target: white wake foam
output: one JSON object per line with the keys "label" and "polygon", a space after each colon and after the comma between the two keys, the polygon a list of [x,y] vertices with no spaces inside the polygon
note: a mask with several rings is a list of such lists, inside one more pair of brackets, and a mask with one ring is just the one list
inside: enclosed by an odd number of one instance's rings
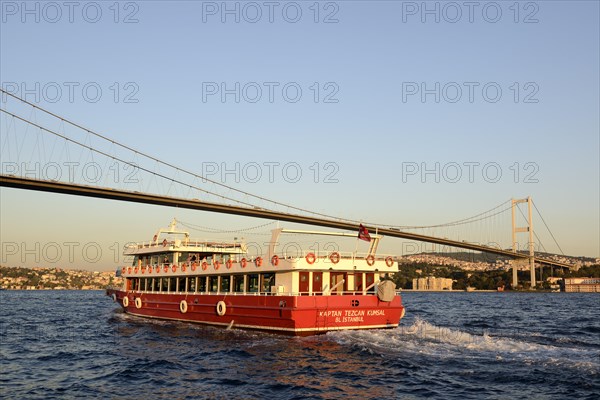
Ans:
{"label": "white wake foam", "polygon": [[374,354],[407,357],[417,354],[433,357],[446,358],[480,358],[494,360],[515,360],[530,364],[531,363],[552,364],[583,368],[591,372],[600,373],[600,355],[598,351],[575,347],[552,346],[528,341],[524,338],[500,337],[491,335],[485,331],[481,334],[473,334],[457,329],[437,326],[417,317],[411,326],[401,326],[395,329],[387,330],[353,331],[329,332],[328,337],[341,344],[357,347],[364,351]]}

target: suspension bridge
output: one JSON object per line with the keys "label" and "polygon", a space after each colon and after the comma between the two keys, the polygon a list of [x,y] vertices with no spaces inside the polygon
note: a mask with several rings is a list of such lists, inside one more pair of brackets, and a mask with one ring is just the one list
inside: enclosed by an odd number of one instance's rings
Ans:
{"label": "suspension bridge", "polygon": [[[2,173],[0,177],[0,186],[4,187],[174,207],[318,226],[358,232],[360,224],[380,235],[507,257],[513,261],[513,287],[517,286],[517,268],[529,264],[532,288],[536,286],[535,265],[547,265],[569,269],[571,265],[536,254],[536,248],[546,250],[533,227],[533,210],[537,212],[561,253],[560,247],[531,197],[524,199],[511,199],[489,210],[461,220],[431,226],[407,226],[352,220],[306,209],[247,192],[182,168],[119,142],[0,89],[2,96],[2,150]],[[76,178],[70,173],[64,176],[60,172],[60,165],[72,165],[78,162],[91,162],[95,169],[110,170],[116,161],[137,174],[143,175],[143,179],[109,179],[107,174],[104,179]],[[511,232],[509,244],[493,238],[500,232]],[[488,234],[481,234],[482,230],[469,228],[475,225],[480,227],[487,223]],[[526,246],[520,246],[519,234],[527,234]],[[527,205],[527,216],[521,209],[521,205]]]}

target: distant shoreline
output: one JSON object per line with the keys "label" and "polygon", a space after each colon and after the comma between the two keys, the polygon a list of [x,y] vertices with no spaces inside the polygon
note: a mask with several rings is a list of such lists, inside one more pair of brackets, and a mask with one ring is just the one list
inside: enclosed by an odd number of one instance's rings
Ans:
{"label": "distant shoreline", "polygon": [[469,291],[465,290],[424,290],[406,289],[402,289],[401,292],[425,292],[446,293],[450,293],[471,292],[499,292],[496,290],[473,290]]}
{"label": "distant shoreline", "polygon": [[507,290],[503,291],[491,290],[475,290],[471,291],[461,290],[421,290],[407,289],[397,290],[397,292],[401,294],[404,292],[417,293],[596,293],[594,292],[566,292],[547,290]]}
{"label": "distant shoreline", "polygon": [[44,291],[48,292],[69,291],[80,291],[84,292],[97,291],[104,291],[107,289],[68,289],[64,288],[60,289],[50,289],[52,288],[44,289],[15,289],[1,288],[0,292],[9,291],[13,292],[17,291],[30,292]]}

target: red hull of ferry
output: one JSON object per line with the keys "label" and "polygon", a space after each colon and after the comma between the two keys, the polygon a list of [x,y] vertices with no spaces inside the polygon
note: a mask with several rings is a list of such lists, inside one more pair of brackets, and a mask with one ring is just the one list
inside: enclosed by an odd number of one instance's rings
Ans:
{"label": "red hull of ferry", "polygon": [[[380,301],[376,295],[302,296],[229,295],[221,294],[217,295],[169,294],[126,292],[118,290],[108,290],[107,295],[113,296],[128,314],[144,317],[183,321],[227,327],[272,331],[279,333],[302,336],[318,334],[336,330],[396,328],[404,314],[400,296],[395,296],[391,302]],[[179,305],[182,300],[186,300],[187,308],[183,313]],[[222,301],[226,308],[218,310],[217,304]],[[127,296],[129,305],[123,306],[123,300]]]}

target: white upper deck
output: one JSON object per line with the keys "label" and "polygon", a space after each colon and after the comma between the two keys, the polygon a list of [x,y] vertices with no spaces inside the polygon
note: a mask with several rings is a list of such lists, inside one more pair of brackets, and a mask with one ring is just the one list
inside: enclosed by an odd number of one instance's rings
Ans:
{"label": "white upper deck", "polygon": [[[398,272],[397,257],[390,255],[375,255],[381,235],[372,235],[373,239],[368,253],[348,252],[319,252],[295,250],[292,255],[277,251],[279,236],[283,233],[356,237],[356,234],[277,229],[273,230],[267,251],[261,255],[249,256],[246,244],[242,242],[222,242],[190,239],[188,232],[176,230],[174,220],[168,228],[158,230],[152,241],[132,244],[125,248],[124,255],[134,256],[133,266],[123,269],[124,275],[137,276],[149,274],[158,275],[220,274],[260,272],[278,272],[299,270],[394,273]],[[168,234],[169,238],[163,237],[162,234]]]}

